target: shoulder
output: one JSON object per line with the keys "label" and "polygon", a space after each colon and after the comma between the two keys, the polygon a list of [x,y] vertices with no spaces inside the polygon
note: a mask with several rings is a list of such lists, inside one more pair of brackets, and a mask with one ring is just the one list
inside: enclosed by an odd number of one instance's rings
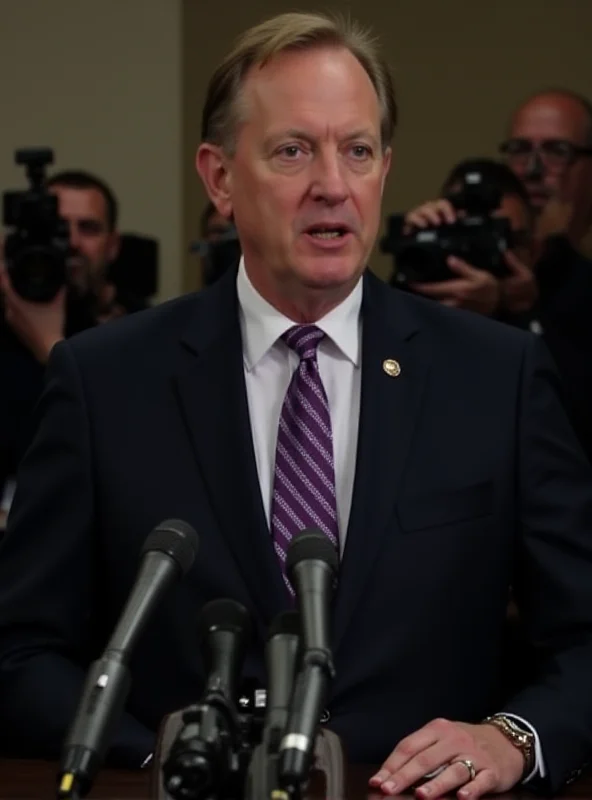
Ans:
{"label": "shoulder", "polygon": [[432,300],[383,284],[375,278],[371,278],[371,294],[379,297],[380,313],[386,317],[388,324],[408,332],[424,332],[430,337],[436,350],[447,351],[457,356],[488,353],[497,356],[502,354],[517,353],[522,354],[535,337],[532,333],[474,312],[450,308]]}

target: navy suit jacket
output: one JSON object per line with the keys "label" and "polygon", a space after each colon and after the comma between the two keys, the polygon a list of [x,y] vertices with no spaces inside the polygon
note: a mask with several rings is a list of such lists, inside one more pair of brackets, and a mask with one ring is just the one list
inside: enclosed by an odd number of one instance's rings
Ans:
{"label": "navy suit jacket", "polygon": [[[342,737],[351,761],[380,763],[402,737],[436,717],[477,722],[492,712],[506,710],[529,720],[539,732],[548,773],[544,788],[555,789],[579,772],[592,746],[592,475],[562,409],[556,373],[539,339],[514,328],[399,292],[367,273],[364,279],[361,411],[355,480],[347,539],[332,614],[332,637],[336,674],[328,706],[331,727]],[[200,533],[200,552],[186,579],[166,597],[138,645],[131,663],[133,682],[128,707],[111,756],[122,764],[138,763],[150,749],[162,715],[198,700],[205,675],[195,627],[201,605],[215,597],[232,597],[246,606],[255,621],[255,636],[243,673],[265,683],[263,649],[269,622],[290,604],[272,546],[260,494],[249,421],[234,273],[210,288],[72,338],[54,348],[40,405],[38,432],[22,466],[8,532],[0,552],[0,737],[4,750],[26,755],[56,756],[75,706],[86,664],[103,649],[133,583],[144,538],[155,525],[170,516],[185,519]],[[519,603],[529,638],[541,659],[539,673],[511,698],[502,693],[502,640],[510,585]],[[400,362],[400,376],[389,376],[382,367],[386,358]]]}

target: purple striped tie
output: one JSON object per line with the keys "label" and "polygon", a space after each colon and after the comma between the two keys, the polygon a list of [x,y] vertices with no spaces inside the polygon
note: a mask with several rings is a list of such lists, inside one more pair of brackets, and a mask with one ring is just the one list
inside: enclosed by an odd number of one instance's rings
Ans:
{"label": "purple striped tie", "polygon": [[282,408],[278,432],[272,505],[271,524],[274,546],[281,563],[287,588],[294,593],[285,573],[286,552],[292,537],[305,528],[318,528],[326,534],[334,545],[338,547],[338,525],[337,521],[332,431],[327,397],[320,377],[317,360],[317,348],[325,333],[313,325],[297,325],[288,330],[282,337],[288,346],[296,352],[301,361],[293,374]]}

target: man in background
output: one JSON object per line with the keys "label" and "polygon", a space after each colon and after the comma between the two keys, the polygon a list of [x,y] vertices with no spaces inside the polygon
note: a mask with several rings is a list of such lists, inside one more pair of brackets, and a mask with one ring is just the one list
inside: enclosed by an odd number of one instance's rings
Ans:
{"label": "man in background", "polygon": [[240,247],[232,221],[223,217],[210,200],[201,215],[200,226],[201,239],[199,246],[201,265],[201,282],[203,286],[211,285],[228,270],[237,266],[240,255]]}
{"label": "man in background", "polygon": [[[0,257],[0,273],[1,317],[0,324],[0,382],[3,388],[0,394],[0,502],[5,482],[14,474],[32,436],[32,413],[42,388],[44,369],[51,350],[56,343],[75,333],[124,314],[125,310],[118,302],[115,286],[109,281],[109,268],[119,253],[120,239],[117,229],[118,203],[112,190],[103,180],[85,171],[70,170],[57,173],[48,180],[47,189],[58,197],[59,214],[68,225],[70,252],[67,263],[68,283],[48,302],[32,302],[21,298],[13,288]],[[5,488],[5,512],[13,491],[10,485]]]}
{"label": "man in background", "polygon": [[546,341],[558,366],[567,390],[573,424],[588,456],[592,458],[592,281],[592,105],[585,97],[564,89],[539,92],[525,101],[512,116],[507,140],[499,147],[509,166],[524,184],[537,217],[535,230],[536,250],[535,274],[539,293],[539,311]]}

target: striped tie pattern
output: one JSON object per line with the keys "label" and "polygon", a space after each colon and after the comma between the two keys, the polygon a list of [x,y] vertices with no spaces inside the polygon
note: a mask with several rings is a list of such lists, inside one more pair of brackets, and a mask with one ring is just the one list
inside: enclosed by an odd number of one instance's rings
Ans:
{"label": "striped tie pattern", "polygon": [[274,548],[281,563],[287,588],[294,593],[285,573],[286,552],[292,537],[305,528],[317,528],[326,534],[334,546],[338,547],[338,536],[332,430],[327,396],[318,370],[317,347],[326,334],[314,325],[298,325],[289,329],[282,337],[286,344],[298,354],[300,362],[291,379],[281,411],[277,442],[271,520]]}

